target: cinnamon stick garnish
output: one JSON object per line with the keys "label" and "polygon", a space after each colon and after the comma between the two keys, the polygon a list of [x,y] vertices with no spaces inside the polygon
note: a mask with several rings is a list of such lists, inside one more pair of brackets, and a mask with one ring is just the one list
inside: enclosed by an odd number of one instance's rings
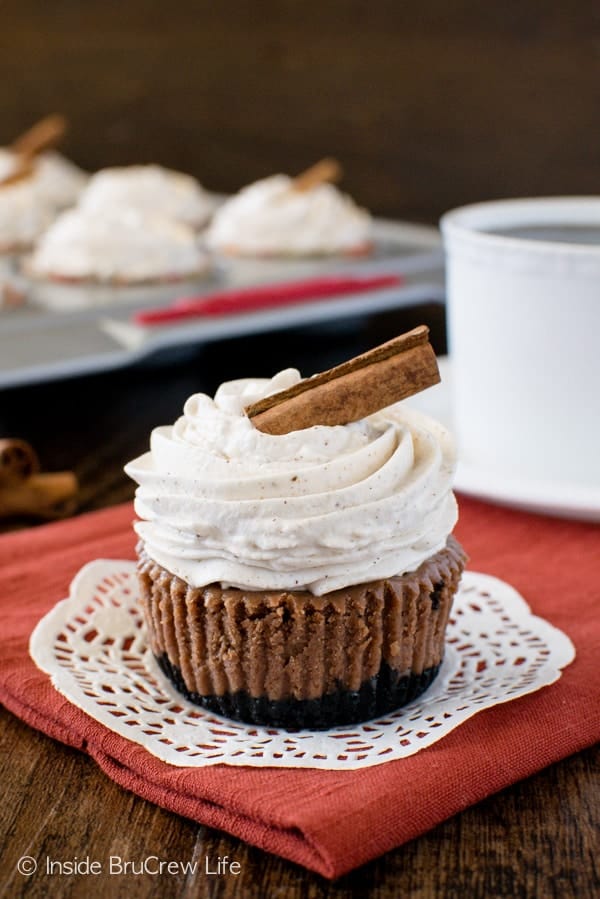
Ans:
{"label": "cinnamon stick garnish", "polygon": [[0,180],[0,187],[3,187],[11,185],[28,178],[33,174],[34,168],[34,164],[32,160],[24,157],[18,160],[17,167],[10,173]]}
{"label": "cinnamon stick garnish", "polygon": [[246,411],[257,429],[266,433],[279,435],[317,425],[340,425],[356,421],[438,383],[440,377],[434,352],[428,340],[429,330],[425,325],[419,327],[329,370],[299,382],[288,389],[267,397],[248,407]]}
{"label": "cinnamon stick garnish", "polygon": [[323,183],[335,183],[342,179],[342,168],[338,161],[332,158],[328,157],[321,160],[294,178],[292,184],[294,190],[301,192],[307,191]]}
{"label": "cinnamon stick garnish", "polygon": [[11,148],[13,152],[22,157],[31,159],[45,150],[57,145],[63,138],[67,128],[67,122],[64,116],[57,114],[52,114],[45,117],[35,124],[16,139],[12,144]]}
{"label": "cinnamon stick garnish", "polygon": [[53,114],[45,117],[17,138],[11,145],[11,150],[17,157],[17,164],[14,170],[0,181],[0,187],[8,186],[30,177],[33,173],[35,166],[35,158],[42,152],[58,144],[62,139],[67,127],[66,119],[62,116],[57,114]]}

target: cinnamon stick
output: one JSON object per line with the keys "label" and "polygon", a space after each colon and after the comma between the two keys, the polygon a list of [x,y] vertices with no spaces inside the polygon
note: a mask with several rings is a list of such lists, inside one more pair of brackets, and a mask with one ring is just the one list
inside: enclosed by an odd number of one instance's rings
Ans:
{"label": "cinnamon stick", "polygon": [[0,439],[0,486],[19,483],[39,471],[40,467],[37,455],[29,443],[23,440],[12,438]]}
{"label": "cinnamon stick", "polygon": [[328,157],[321,160],[294,178],[292,183],[294,190],[301,192],[307,191],[323,183],[335,183],[341,179],[342,175],[342,168],[338,161],[332,158]]}
{"label": "cinnamon stick", "polygon": [[429,330],[425,325],[419,327],[327,371],[304,380],[286,390],[265,398],[249,406],[246,411],[257,429],[266,433],[279,435],[317,425],[338,425],[356,421],[440,382],[440,377],[434,352],[428,340]]}
{"label": "cinnamon stick", "polygon": [[69,471],[47,474],[34,474],[21,482],[5,485],[0,490],[0,517],[6,517],[20,515],[32,515],[44,518],[54,518],[70,514],[75,510],[76,495],[78,487],[75,475]]}
{"label": "cinnamon stick", "polygon": [[12,172],[0,180],[0,187],[8,186],[32,176],[35,166],[35,157],[45,150],[57,145],[62,139],[67,127],[67,121],[63,116],[56,114],[46,116],[12,142],[11,149],[18,158],[18,164]]}
{"label": "cinnamon stick", "polygon": [[65,117],[58,114],[52,114],[45,117],[35,124],[16,139],[13,143],[11,149],[19,156],[30,159],[38,155],[43,151],[57,145],[62,139],[66,131],[67,125]]}
{"label": "cinnamon stick", "polygon": [[10,173],[0,180],[0,187],[8,186],[30,177],[33,173],[34,169],[34,164],[32,160],[26,157],[19,158],[19,160],[16,168]]}

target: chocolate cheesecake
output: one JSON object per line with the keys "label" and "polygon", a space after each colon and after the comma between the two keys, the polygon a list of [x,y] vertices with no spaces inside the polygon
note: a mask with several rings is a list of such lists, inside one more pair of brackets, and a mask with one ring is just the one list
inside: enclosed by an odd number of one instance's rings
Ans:
{"label": "chocolate cheesecake", "polygon": [[466,556],[457,541],[450,537],[445,548],[410,574],[337,590],[320,597],[305,591],[258,592],[219,588],[219,584],[194,589],[151,560],[140,547],[139,575],[144,613],[149,626],[151,648],[162,670],[187,699],[221,715],[257,724],[318,729],[363,721],[389,712],[417,698],[433,681],[443,660],[446,624]]}
{"label": "chocolate cheesecake", "polygon": [[150,647],[163,671],[186,698],[218,714],[266,726],[322,728],[350,724],[387,713],[418,697],[436,677],[443,658],[446,625],[466,556],[452,534],[458,511],[451,487],[456,457],[451,437],[441,425],[394,400],[439,378],[425,329],[418,330],[304,383],[295,369],[281,372],[272,379],[248,379],[222,384],[213,398],[200,393],[190,398],[175,426],[154,429],[150,451],[125,469],[137,481],[136,502],[140,588]]}

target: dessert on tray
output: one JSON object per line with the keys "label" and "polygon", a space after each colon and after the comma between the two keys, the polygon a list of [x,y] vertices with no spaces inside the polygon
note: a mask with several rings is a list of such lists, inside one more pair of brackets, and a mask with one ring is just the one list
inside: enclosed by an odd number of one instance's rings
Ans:
{"label": "dessert on tray", "polygon": [[[17,255],[29,249],[35,240],[52,221],[56,210],[41,198],[34,178],[31,176],[14,182],[0,184],[0,254],[4,256]],[[2,166],[2,159],[0,159],[0,169]]]}
{"label": "dessert on tray", "polygon": [[244,188],[224,203],[216,212],[206,236],[209,247],[222,254],[242,257],[291,258],[364,255],[370,251],[372,240],[371,232],[372,222],[370,214],[357,206],[349,196],[340,192],[331,182],[340,176],[339,166],[332,160],[324,160],[295,178],[279,174],[258,181]]}
{"label": "dessert on tray", "polygon": [[204,190],[196,179],[189,175],[167,169],[157,165],[130,165],[132,166],[106,168],[93,175],[80,199],[80,205],[86,212],[104,214],[107,210],[134,209],[146,214],[156,214],[198,229],[204,226],[214,211],[215,203],[214,198]]}
{"label": "dessert on tray", "polygon": [[62,214],[43,235],[26,263],[26,273],[37,280],[73,284],[93,284],[128,285],[176,282],[199,276],[207,269],[206,256],[198,244],[195,232],[185,225],[161,217],[145,214],[132,209],[108,212],[103,215],[76,208]]}
{"label": "dessert on tray", "polygon": [[417,697],[434,680],[443,658],[446,623],[466,557],[451,533],[458,513],[451,487],[456,456],[449,433],[440,425],[397,401],[440,380],[424,327],[321,375],[303,381],[296,370],[285,370],[271,379],[246,379],[222,384],[214,396],[192,395],[174,426],[154,429],[149,452],[128,464],[126,471],[137,482],[136,501],[140,587],[150,646],[163,670],[188,699],[229,717],[272,726],[322,728],[365,720],[388,712]]}
{"label": "dessert on tray", "polygon": [[10,147],[0,148],[0,254],[18,254],[27,250],[61,210],[74,204],[87,180],[87,175],[74,164],[50,148],[62,138],[66,127],[64,119],[59,116],[48,116],[16,140]]}
{"label": "dessert on tray", "polygon": [[[196,280],[208,270],[208,257],[199,245],[195,228],[205,217],[207,200],[195,179],[153,166],[134,166],[122,169],[107,169],[89,179],[89,186],[81,191],[87,178],[66,160],[47,149],[62,136],[66,122],[60,117],[51,116],[41,122],[16,141],[9,154],[0,155],[0,248],[3,244],[3,197],[9,226],[22,223],[20,238],[9,247],[22,253],[33,245],[32,253],[22,261],[22,272],[32,279],[31,301],[52,308],[73,309],[118,301],[136,301],[133,286],[155,287],[161,296],[150,295],[149,299],[162,299],[161,286]],[[79,198],[78,205],[57,215],[58,210],[74,203]],[[22,213],[19,218],[13,212],[17,206]]]}
{"label": "dessert on tray", "polygon": [[[74,204],[86,178],[85,174],[72,163],[58,154],[46,153],[39,157],[30,175],[0,185],[0,252],[17,254],[26,251],[51,223],[61,209]],[[3,177],[1,173],[16,172],[16,163],[12,153],[0,148],[0,183]]]}

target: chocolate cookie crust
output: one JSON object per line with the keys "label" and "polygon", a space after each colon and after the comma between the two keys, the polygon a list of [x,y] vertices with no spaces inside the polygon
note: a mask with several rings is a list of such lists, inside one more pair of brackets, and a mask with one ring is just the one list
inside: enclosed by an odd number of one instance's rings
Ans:
{"label": "chocolate cookie crust", "polygon": [[162,671],[188,700],[220,715],[253,724],[295,729],[306,728],[321,730],[337,725],[350,725],[386,714],[414,700],[428,688],[437,675],[440,665],[430,668],[418,675],[412,674],[401,676],[384,663],[376,676],[363,683],[357,692],[342,688],[315,699],[289,699],[272,700],[265,696],[254,698],[242,690],[232,694],[201,696],[188,690],[181,676],[181,672],[164,655],[156,659]]}
{"label": "chocolate cookie crust", "polygon": [[415,698],[433,681],[443,657],[446,624],[465,560],[464,551],[452,536],[445,548],[424,562],[415,572],[334,591],[319,598],[306,591],[246,591],[214,585],[194,589],[149,558],[138,546],[141,598],[152,650],[167,675],[188,698],[222,714],[257,723],[296,727],[325,727],[354,722],[385,713]]}

